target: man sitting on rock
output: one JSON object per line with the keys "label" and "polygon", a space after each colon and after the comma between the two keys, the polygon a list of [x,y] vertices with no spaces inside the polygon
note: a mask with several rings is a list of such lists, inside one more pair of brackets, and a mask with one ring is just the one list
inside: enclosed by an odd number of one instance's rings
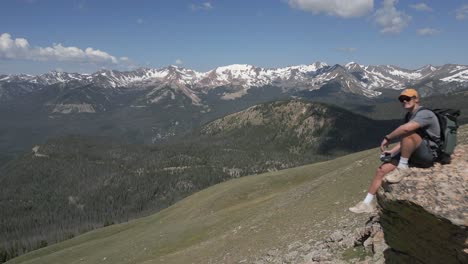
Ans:
{"label": "man sitting on rock", "polygon": [[[385,175],[385,180],[390,183],[397,183],[410,173],[409,165],[417,167],[427,168],[432,166],[437,156],[437,144],[430,139],[440,139],[440,126],[437,118],[432,111],[425,109],[420,110],[418,91],[411,89],[405,89],[398,98],[402,105],[408,112],[404,123],[389,134],[385,136],[380,146],[383,155],[387,154],[391,156],[388,162],[384,162],[377,170],[368,190],[368,194],[363,201],[359,202],[356,206],[349,208],[350,211],[356,213],[371,213],[376,209],[372,202],[379,187],[380,187]],[[400,139],[398,144],[389,151],[385,151],[391,141]]]}

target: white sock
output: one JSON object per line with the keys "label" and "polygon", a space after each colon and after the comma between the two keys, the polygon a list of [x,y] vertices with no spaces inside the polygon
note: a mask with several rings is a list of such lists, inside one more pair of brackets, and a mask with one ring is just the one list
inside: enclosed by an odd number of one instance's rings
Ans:
{"label": "white sock", "polygon": [[409,168],[408,163],[408,158],[406,158],[400,157],[399,164],[398,163],[398,168],[403,169],[407,169]]}
{"label": "white sock", "polygon": [[369,192],[364,200],[365,201],[363,202],[368,204],[372,202],[375,196],[376,195],[374,195],[370,193]]}

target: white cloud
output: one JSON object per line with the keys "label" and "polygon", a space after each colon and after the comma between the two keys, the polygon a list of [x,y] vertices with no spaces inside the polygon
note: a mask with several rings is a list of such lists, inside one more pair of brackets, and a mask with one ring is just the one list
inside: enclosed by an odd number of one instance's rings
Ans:
{"label": "white cloud", "polygon": [[351,53],[356,51],[358,49],[351,47],[341,47],[336,49],[339,51],[346,52],[347,52]]}
{"label": "white cloud", "polygon": [[30,47],[29,42],[23,38],[19,38],[13,39],[10,34],[6,33],[0,34],[0,59],[20,59],[38,61],[56,61],[79,62],[87,63],[110,64],[126,63],[129,59],[126,57],[122,57],[118,59],[106,52],[89,47],[83,50],[77,47],[67,47],[60,44],[54,44],[50,47]]}
{"label": "white cloud", "polygon": [[138,18],[137,21],[138,24],[143,24],[144,20],[142,18]]}
{"label": "white cloud", "polygon": [[434,28],[430,28],[426,27],[428,28],[422,28],[417,30],[418,35],[422,36],[426,36],[433,35],[440,33],[440,30]]}
{"label": "white cloud", "polygon": [[384,0],[383,7],[377,10],[374,15],[375,21],[378,25],[382,27],[381,32],[384,33],[399,33],[410,23],[411,17],[405,13],[401,11],[399,11],[395,8],[395,4],[397,4],[398,0]]}
{"label": "white cloud", "polygon": [[180,59],[176,59],[175,64],[179,65],[183,64],[183,61]]}
{"label": "white cloud", "polygon": [[191,4],[190,7],[193,11],[202,10],[209,10],[213,9],[213,7],[211,3],[209,2],[204,2],[200,4]]}
{"label": "white cloud", "polygon": [[410,7],[416,10],[421,11],[425,11],[430,12],[434,10],[426,4],[424,3],[420,3],[416,4],[410,5]]}
{"label": "white cloud", "polygon": [[468,18],[468,4],[462,6],[456,10],[456,19],[459,20],[463,20]]}
{"label": "white cloud", "polygon": [[0,58],[14,59],[18,56],[23,57],[27,55],[29,48],[29,44],[27,40],[23,38],[11,39],[11,35],[7,33],[5,33],[0,35]]}
{"label": "white cloud", "polygon": [[341,17],[346,18],[357,17],[365,15],[372,11],[374,2],[373,0],[288,0],[288,2],[291,7],[300,9],[314,13],[314,14],[325,13],[329,15]]}

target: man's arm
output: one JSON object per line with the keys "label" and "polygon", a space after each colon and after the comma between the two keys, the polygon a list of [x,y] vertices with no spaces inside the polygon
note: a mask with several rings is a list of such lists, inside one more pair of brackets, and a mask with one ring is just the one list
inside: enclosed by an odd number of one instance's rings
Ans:
{"label": "man's arm", "polygon": [[393,147],[389,152],[393,154],[391,155],[395,155],[395,153],[399,152],[401,147],[401,143],[397,143],[399,144],[395,145],[395,147]]}
{"label": "man's arm", "polygon": [[398,138],[414,131],[415,131],[421,127],[419,123],[412,121],[409,122],[404,124],[400,126],[393,131],[389,134],[385,136],[381,144],[380,148],[382,152],[384,152],[386,147],[388,146],[390,141],[394,139]]}
{"label": "man's arm", "polygon": [[387,140],[392,140],[400,137],[415,131],[421,127],[422,126],[418,123],[414,121],[410,121],[410,122],[404,124],[400,126],[386,136]]}

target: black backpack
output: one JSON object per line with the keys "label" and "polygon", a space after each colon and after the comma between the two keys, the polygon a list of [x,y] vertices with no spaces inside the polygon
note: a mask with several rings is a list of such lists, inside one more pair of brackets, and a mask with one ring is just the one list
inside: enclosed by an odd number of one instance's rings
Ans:
{"label": "black backpack", "polygon": [[[457,130],[459,126],[457,118],[460,114],[460,110],[456,109],[430,109],[421,107],[416,111],[418,112],[422,110],[429,110],[433,112],[437,118],[439,123],[441,132],[440,139],[435,139],[430,136],[424,129],[420,129],[420,132],[424,138],[428,138],[430,140],[434,142],[438,145],[437,152],[437,161],[443,164],[447,164],[451,162],[451,155],[454,151],[457,141]],[[410,115],[409,112],[405,118],[406,122],[410,121],[409,120]]]}

